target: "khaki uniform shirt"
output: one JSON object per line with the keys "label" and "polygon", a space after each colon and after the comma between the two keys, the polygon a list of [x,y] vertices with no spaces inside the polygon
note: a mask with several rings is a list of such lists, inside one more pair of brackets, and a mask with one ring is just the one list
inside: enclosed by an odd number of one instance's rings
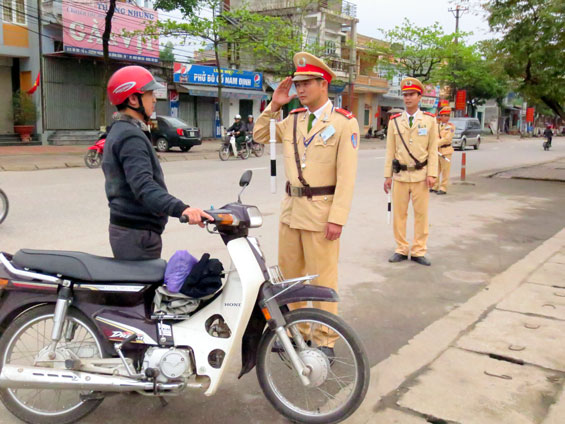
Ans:
{"label": "khaki uniform shirt", "polygon": [[455,125],[450,122],[445,124],[441,123],[438,124],[439,132],[439,137],[440,137],[438,145],[439,147],[439,152],[444,155],[449,155],[454,153],[454,150],[451,144],[455,131]]}
{"label": "khaki uniform shirt", "polygon": [[[413,156],[421,162],[428,160],[428,165],[419,170],[407,170],[394,174],[394,180],[402,182],[419,182],[425,180],[428,176],[437,177],[438,173],[438,127],[434,116],[418,111],[415,116],[413,122],[413,126],[410,128],[408,119],[406,113],[404,113],[391,117],[388,127],[386,156],[385,161],[384,174],[385,178],[393,177],[392,163],[393,159],[397,159],[401,164],[410,167],[414,167],[415,163],[404,146],[400,137],[401,135]],[[394,121],[396,120],[398,124],[398,130]]]}
{"label": "khaki uniform shirt", "polygon": [[[309,112],[305,111],[292,113],[286,118],[276,124],[276,140],[283,145],[284,164],[286,177],[292,186],[302,186],[299,180],[293,145],[293,126],[295,113],[297,116],[297,146],[300,159],[305,155],[306,168],[302,169],[304,180],[312,187],[335,186],[335,195],[313,196],[311,200],[306,197],[291,197],[286,194],[282,201],[281,222],[295,229],[314,231],[324,231],[328,222],[344,225],[347,220],[353,195],[357,166],[357,150],[360,142],[358,122],[355,118],[349,119],[335,110],[330,101],[324,108],[319,118],[308,133],[307,129]],[[270,104],[256,121],[254,132],[254,140],[259,143],[269,143],[270,136],[269,131],[270,119],[280,119],[281,111],[271,112]],[[310,143],[306,148],[305,143],[312,138]]]}

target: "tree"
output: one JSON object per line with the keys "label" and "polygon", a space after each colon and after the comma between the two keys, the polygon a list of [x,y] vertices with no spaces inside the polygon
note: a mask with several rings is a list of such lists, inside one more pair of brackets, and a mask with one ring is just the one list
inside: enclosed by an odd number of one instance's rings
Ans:
{"label": "tree", "polygon": [[455,87],[465,89],[467,93],[467,101],[474,107],[482,104],[489,99],[496,99],[499,105],[507,93],[509,84],[508,77],[500,66],[493,60],[494,50],[491,42],[485,42],[478,45],[466,45],[462,40],[457,44],[453,44],[448,52],[448,56],[435,71],[431,79],[439,84],[452,87],[455,93]]}
{"label": "tree", "polygon": [[454,35],[444,33],[443,29],[437,22],[428,27],[417,27],[406,18],[401,26],[396,26],[393,30],[383,31],[387,43],[371,42],[368,46],[369,54],[375,57],[378,65],[383,69],[388,70],[391,75],[397,72],[420,79],[423,83],[432,80],[433,74],[449,55],[454,42]]}
{"label": "tree", "polygon": [[[147,26],[144,33],[151,37],[160,35],[178,38],[183,43],[190,43],[195,37],[202,46],[210,46],[214,52],[216,62],[220,68],[220,56],[227,55],[233,51],[238,51],[240,46],[244,45],[260,65],[256,66],[257,70],[275,69],[275,74],[283,73],[287,74],[292,67],[292,57],[296,51],[300,51],[302,38],[297,36],[296,29],[281,18],[252,13],[243,7],[233,11],[223,10],[224,0],[162,0],[155,5],[167,11],[178,9],[183,10],[183,18],[181,22],[172,20],[160,21],[156,24]],[[218,72],[218,99],[222,99],[222,72]],[[211,11],[211,17],[199,12],[204,8]],[[224,124],[221,107],[219,113],[220,125]]]}
{"label": "tree", "polygon": [[174,48],[174,44],[170,41],[169,40],[161,51],[160,49],[159,56],[160,60],[164,62],[173,62],[175,61]]}
{"label": "tree", "polygon": [[104,31],[102,35],[103,53],[104,65],[104,72],[102,92],[102,98],[100,116],[101,120],[100,121],[102,124],[105,120],[106,102],[107,95],[106,88],[108,82],[109,76],[110,65],[109,50],[109,45],[112,33],[112,19],[114,15],[116,6],[116,0],[110,0],[108,10],[106,14],[105,21],[105,26]]}
{"label": "tree", "polygon": [[565,30],[565,3],[561,0],[491,0],[484,5],[485,10],[489,13],[488,20],[491,29],[503,35],[502,39],[497,43],[498,53],[498,59],[509,76],[518,82],[518,91],[526,97],[531,103],[542,102],[561,118],[565,120]]}

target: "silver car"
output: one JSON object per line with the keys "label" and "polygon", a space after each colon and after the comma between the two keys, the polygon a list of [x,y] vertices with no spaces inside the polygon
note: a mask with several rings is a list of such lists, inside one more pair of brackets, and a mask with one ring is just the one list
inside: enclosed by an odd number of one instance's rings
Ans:
{"label": "silver car", "polygon": [[455,125],[455,132],[452,143],[454,148],[461,150],[465,150],[467,146],[473,146],[475,150],[479,149],[481,141],[481,126],[479,120],[475,118],[453,118],[449,121]]}

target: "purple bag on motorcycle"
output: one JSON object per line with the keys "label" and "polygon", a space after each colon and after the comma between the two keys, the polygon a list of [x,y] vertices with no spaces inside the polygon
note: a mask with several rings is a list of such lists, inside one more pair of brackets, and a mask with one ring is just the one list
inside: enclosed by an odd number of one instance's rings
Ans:
{"label": "purple bag on motorcycle", "polygon": [[177,250],[172,256],[168,262],[165,272],[164,280],[166,288],[171,292],[175,293],[179,292],[185,280],[198,260],[187,251],[185,250]]}

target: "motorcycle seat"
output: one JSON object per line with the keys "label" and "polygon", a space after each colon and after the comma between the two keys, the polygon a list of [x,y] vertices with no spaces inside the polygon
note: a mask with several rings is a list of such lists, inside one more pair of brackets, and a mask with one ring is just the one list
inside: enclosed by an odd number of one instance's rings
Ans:
{"label": "motorcycle seat", "polygon": [[153,284],[163,281],[167,261],[159,259],[135,261],[119,260],[112,258],[97,256],[81,252],[21,249],[13,257],[13,264],[19,267],[24,267],[39,272],[55,275],[59,274],[66,278],[97,283],[104,283],[123,282]]}

